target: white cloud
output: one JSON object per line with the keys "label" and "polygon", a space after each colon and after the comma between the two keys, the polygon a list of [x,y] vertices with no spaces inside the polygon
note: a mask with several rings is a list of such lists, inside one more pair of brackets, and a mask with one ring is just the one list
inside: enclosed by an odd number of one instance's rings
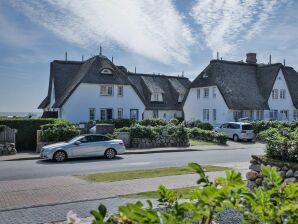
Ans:
{"label": "white cloud", "polygon": [[194,19],[202,28],[202,33],[208,47],[212,50],[214,55],[218,51],[222,54],[227,54],[236,49],[239,43],[251,39],[266,27],[270,18],[276,14],[278,9],[284,4],[290,1],[286,0],[197,0],[191,11],[191,15]]}
{"label": "white cloud", "polygon": [[124,0],[111,0],[107,1],[95,0],[84,1],[78,0],[47,0],[43,2],[32,0],[12,2],[14,6],[26,15],[33,21],[43,26],[65,40],[76,44],[82,47],[90,49],[98,49],[99,45],[109,46],[114,45],[119,46],[127,50],[141,55],[167,64],[176,62],[185,63],[189,62],[190,47],[195,41],[189,27],[184,23],[183,18],[175,8],[171,0],[144,0],[140,1]]}

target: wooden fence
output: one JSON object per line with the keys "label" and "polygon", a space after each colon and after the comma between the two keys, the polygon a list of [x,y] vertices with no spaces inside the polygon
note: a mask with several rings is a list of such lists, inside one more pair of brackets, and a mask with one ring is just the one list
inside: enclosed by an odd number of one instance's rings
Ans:
{"label": "wooden fence", "polygon": [[0,126],[0,143],[15,143],[15,141],[16,129],[12,129],[7,126]]}

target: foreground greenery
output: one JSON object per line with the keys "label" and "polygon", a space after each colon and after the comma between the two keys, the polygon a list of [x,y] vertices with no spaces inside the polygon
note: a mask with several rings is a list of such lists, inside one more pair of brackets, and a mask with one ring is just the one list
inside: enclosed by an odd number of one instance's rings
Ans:
{"label": "foreground greenery", "polygon": [[[184,166],[182,167],[170,167],[166,168],[148,169],[142,170],[124,171],[116,172],[102,173],[98,173],[83,175],[80,176],[82,179],[93,182],[109,182],[127,180],[146,178],[150,178],[177,175],[192,174],[196,172],[188,166]],[[222,171],[230,168],[224,167],[207,165],[202,168],[207,172],[218,171]]]}
{"label": "foreground greenery", "polygon": [[234,209],[242,214],[244,223],[265,224],[283,224],[281,223],[293,224],[297,223],[298,217],[298,183],[286,184],[282,183],[282,179],[275,168],[262,166],[262,175],[264,175],[264,183],[262,187],[251,190],[247,188],[239,173],[233,170],[226,170],[226,177],[216,178],[214,182],[210,182],[203,169],[199,164],[191,163],[188,165],[199,174],[198,187],[189,191],[189,200],[178,200],[185,197],[174,191],[167,189],[161,185],[158,189],[160,206],[165,209],[160,210],[153,208],[152,202],[148,200],[148,205],[144,206],[141,202],[127,204],[119,207],[117,213],[106,218],[107,212],[105,205],[100,205],[97,211],[90,211],[94,218],[93,224],[122,224],[145,223],[171,224],[176,223],[180,224],[189,223],[211,224],[214,219],[225,207]]}
{"label": "foreground greenery", "polygon": [[[158,199],[160,196],[159,191],[146,191],[148,192],[143,192],[132,194],[125,195],[121,195],[120,197],[125,198],[135,198]],[[182,188],[170,189],[174,192],[180,197],[178,198],[189,199],[190,199],[190,195],[189,193],[194,190],[198,188],[196,187],[184,187],[186,188]]]}
{"label": "foreground greenery", "polygon": [[281,129],[283,130],[276,128],[271,128],[258,134],[258,138],[262,140],[267,143],[267,144],[265,152],[267,157],[284,161],[289,161],[298,162],[298,128],[294,129],[286,128]]}

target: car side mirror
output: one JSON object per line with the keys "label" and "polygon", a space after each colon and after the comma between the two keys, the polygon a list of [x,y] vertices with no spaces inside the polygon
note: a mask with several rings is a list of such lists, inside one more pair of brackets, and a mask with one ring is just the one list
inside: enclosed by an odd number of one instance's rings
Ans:
{"label": "car side mirror", "polygon": [[81,142],[79,141],[77,141],[73,144],[77,145],[77,146],[81,144]]}

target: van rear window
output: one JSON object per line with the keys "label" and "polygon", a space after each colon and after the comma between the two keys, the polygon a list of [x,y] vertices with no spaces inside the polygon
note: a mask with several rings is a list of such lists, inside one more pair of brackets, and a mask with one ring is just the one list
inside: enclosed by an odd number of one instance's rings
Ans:
{"label": "van rear window", "polygon": [[242,130],[253,130],[253,126],[251,125],[242,125]]}

